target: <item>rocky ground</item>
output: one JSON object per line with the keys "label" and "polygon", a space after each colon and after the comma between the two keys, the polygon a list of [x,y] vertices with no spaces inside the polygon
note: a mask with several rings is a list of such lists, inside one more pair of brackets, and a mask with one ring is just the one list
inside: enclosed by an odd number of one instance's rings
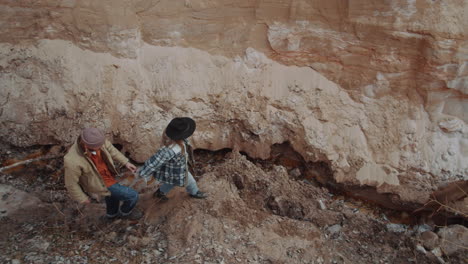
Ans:
{"label": "rocky ground", "polygon": [[[157,184],[153,182],[147,186],[139,181],[135,186],[141,193],[139,206],[146,214],[141,221],[118,220],[108,223],[99,217],[104,214],[104,204],[96,202],[85,208],[80,208],[69,199],[63,185],[60,159],[49,160],[40,164],[33,164],[19,171],[11,171],[0,176],[1,213],[0,263],[207,263],[466,263],[468,259],[468,232],[464,226],[458,225],[439,227],[429,223],[410,225],[395,221],[394,212],[366,205],[362,202],[334,194],[310,181],[291,176],[291,171],[282,166],[251,161],[239,153],[226,152],[200,157],[203,165],[197,171],[199,186],[210,195],[206,200],[191,199],[181,187],[172,191],[167,202],[158,201],[151,196]],[[2,161],[16,153],[3,154]],[[122,182],[128,185],[131,180],[126,179]]]}

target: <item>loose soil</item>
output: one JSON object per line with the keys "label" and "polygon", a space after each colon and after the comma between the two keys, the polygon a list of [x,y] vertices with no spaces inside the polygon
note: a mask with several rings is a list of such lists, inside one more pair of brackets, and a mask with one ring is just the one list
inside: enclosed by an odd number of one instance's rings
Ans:
{"label": "loose soil", "polygon": [[[133,186],[140,192],[139,208],[145,212],[144,220],[132,221],[121,219],[111,222],[100,219],[105,211],[104,204],[96,201],[87,207],[80,207],[70,200],[64,187],[61,160],[57,159],[44,164],[30,165],[27,169],[8,173],[0,176],[4,201],[16,195],[21,198],[38,202],[10,213],[5,212],[0,219],[0,263],[7,263],[341,263],[440,263],[438,259],[430,253],[424,254],[415,249],[419,225],[413,226],[390,222],[389,217],[399,213],[368,205],[360,201],[333,194],[312,181],[299,178],[287,168],[273,163],[257,163],[238,153],[225,150],[215,153],[197,151],[199,166],[195,169],[200,189],[210,194],[206,200],[191,199],[182,188],[176,188],[168,195],[169,201],[163,202],[151,196],[158,185],[153,181],[147,185],[140,181]],[[450,263],[463,263],[467,258],[466,251],[445,260]],[[130,184],[134,179],[123,175],[122,184]],[[2,161],[19,153],[3,154]]]}

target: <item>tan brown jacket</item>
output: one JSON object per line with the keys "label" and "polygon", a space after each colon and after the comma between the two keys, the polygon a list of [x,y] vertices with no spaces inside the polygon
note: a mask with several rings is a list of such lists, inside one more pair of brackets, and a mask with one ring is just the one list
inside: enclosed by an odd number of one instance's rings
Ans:
{"label": "tan brown jacket", "polygon": [[[86,193],[90,194],[92,193],[101,196],[109,196],[110,194],[104,183],[104,182],[92,160],[88,157],[84,150],[79,143],[80,139],[78,139],[72,146],[64,158],[65,181],[65,185],[72,198],[78,202],[83,202],[89,199]],[[125,165],[129,160],[121,153],[107,140],[101,148],[103,158],[112,174],[117,176],[117,171],[114,162],[115,161],[121,166]]]}

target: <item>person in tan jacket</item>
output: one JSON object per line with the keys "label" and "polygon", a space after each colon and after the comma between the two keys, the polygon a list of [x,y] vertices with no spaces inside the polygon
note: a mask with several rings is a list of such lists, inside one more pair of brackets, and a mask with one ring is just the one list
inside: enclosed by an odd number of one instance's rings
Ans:
{"label": "person in tan jacket", "polygon": [[142,217],[143,213],[135,207],[139,197],[137,192],[129,187],[121,185],[116,181],[115,177],[117,174],[116,165],[125,166],[129,171],[136,172],[136,167],[106,139],[103,133],[98,128],[87,128],[82,130],[81,134],[64,157],[65,185],[71,197],[81,204],[85,205],[90,203],[89,194],[94,194],[105,197],[106,207],[106,218],[110,220],[120,216],[124,218],[134,219],[138,219]]}

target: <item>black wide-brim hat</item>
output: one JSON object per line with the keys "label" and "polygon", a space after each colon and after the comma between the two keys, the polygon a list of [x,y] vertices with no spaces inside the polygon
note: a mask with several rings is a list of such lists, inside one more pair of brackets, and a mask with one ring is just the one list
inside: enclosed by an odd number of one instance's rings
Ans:
{"label": "black wide-brim hat", "polygon": [[166,134],[170,139],[175,140],[180,140],[185,139],[192,135],[194,132],[196,128],[196,124],[194,120],[188,117],[178,117],[171,120],[166,129]]}

